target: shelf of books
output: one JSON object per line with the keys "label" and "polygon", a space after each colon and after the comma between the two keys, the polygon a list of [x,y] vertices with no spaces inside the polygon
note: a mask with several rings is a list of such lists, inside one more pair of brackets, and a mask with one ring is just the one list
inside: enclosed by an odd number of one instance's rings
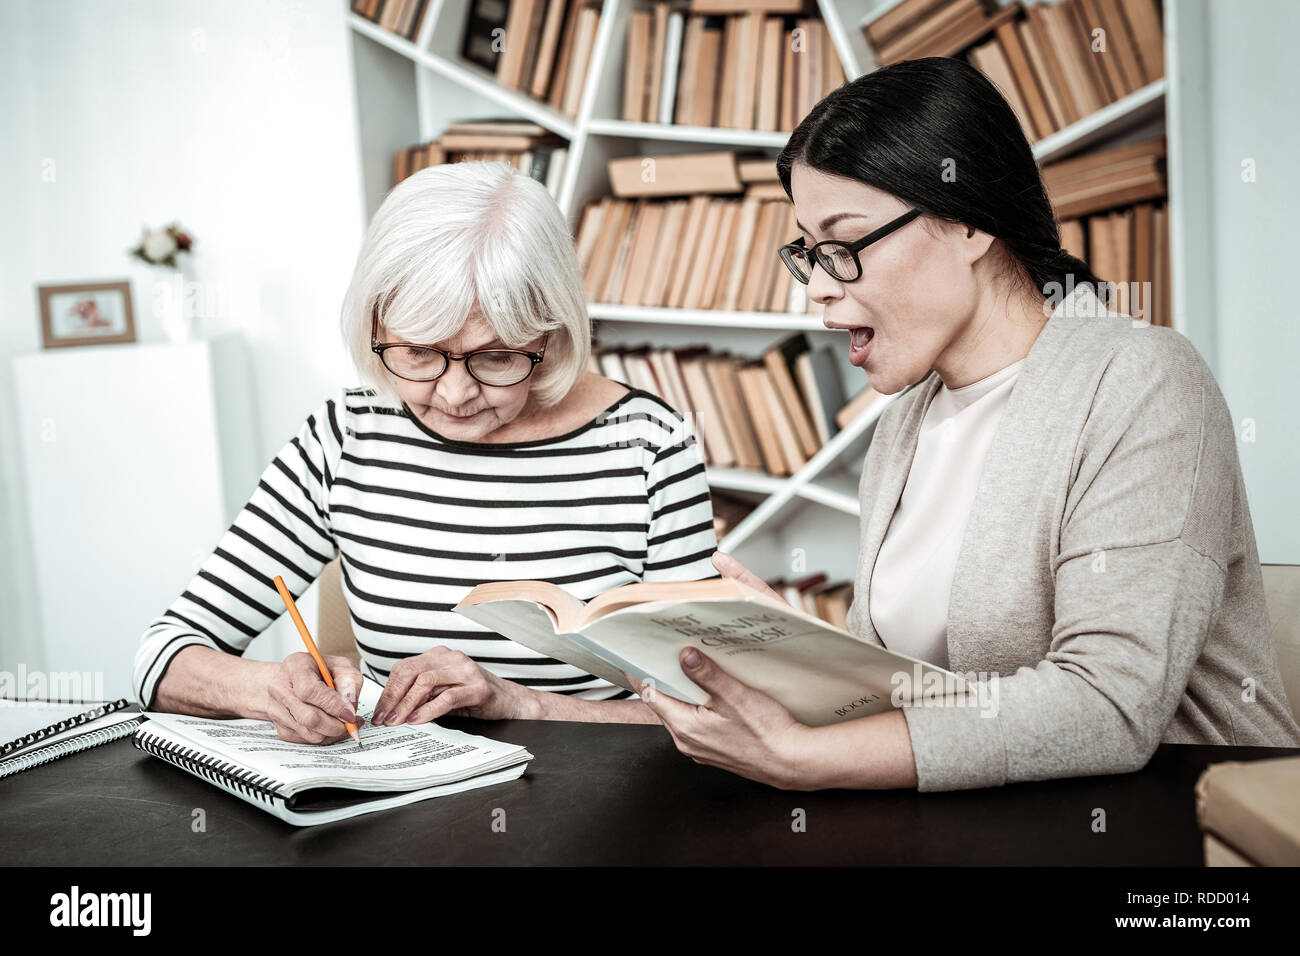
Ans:
{"label": "shelf of books", "polygon": [[[792,206],[777,180],[773,159],[800,118],[828,91],[878,65],[929,55],[964,57],[998,85],[1022,121],[1061,224],[1062,244],[1114,284],[1115,306],[1158,325],[1178,326],[1171,246],[1170,166],[1165,115],[1178,64],[1161,0],[1065,0],[1031,3],[982,0],[378,0],[353,0],[360,122],[368,112],[400,112],[379,137],[390,149],[366,168],[370,211],[394,183],[428,165],[474,159],[503,159],[545,184],[571,224],[596,333],[592,370],[659,395],[690,418],[706,462],[721,545],[817,614],[848,606],[857,551],[858,479],[875,422],[893,397],[877,395],[847,360],[843,337],[822,327],[819,311],[773,252],[797,234]],[[389,56],[378,65],[365,44],[381,46]]]}

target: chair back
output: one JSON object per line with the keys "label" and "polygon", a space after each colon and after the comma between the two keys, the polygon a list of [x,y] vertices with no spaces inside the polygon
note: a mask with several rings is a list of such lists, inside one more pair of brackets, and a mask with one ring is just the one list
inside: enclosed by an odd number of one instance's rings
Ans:
{"label": "chair back", "polygon": [[315,639],[322,656],[343,656],[359,663],[360,656],[352,629],[349,609],[343,593],[340,569],[340,559],[336,558],[326,565],[318,579],[320,585],[318,618]]}

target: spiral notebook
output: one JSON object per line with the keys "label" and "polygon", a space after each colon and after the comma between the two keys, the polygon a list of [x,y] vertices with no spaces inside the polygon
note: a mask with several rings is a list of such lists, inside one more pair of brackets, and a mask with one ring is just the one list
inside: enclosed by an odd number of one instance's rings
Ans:
{"label": "spiral notebook", "polygon": [[78,752],[132,735],[142,717],[125,698],[110,702],[85,700],[69,701],[15,700],[0,698],[0,779]]}
{"label": "spiral notebook", "polygon": [[515,779],[522,775],[532,756],[525,748],[429,723],[416,725],[370,726],[369,719],[382,688],[366,678],[358,705],[363,750],[349,738],[331,745],[296,744],[281,740],[272,722],[252,719],[227,720],[149,712],[132,739],[135,746],[293,825],[310,826]]}

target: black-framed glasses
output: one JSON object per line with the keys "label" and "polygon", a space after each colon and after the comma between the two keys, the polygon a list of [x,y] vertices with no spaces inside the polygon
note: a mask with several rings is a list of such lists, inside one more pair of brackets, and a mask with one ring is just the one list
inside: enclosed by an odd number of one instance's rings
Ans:
{"label": "black-framed glasses", "polygon": [[862,273],[858,252],[910,222],[922,213],[921,209],[913,208],[854,242],[844,242],[837,240],[824,240],[807,249],[803,238],[779,247],[778,252],[782,260],[796,279],[804,285],[810,282],[814,262],[818,263],[832,277],[843,282],[856,281]]}
{"label": "black-framed glasses", "polygon": [[505,387],[521,383],[528,378],[543,359],[549,332],[544,335],[542,348],[535,352],[512,349],[483,349],[456,355],[432,347],[376,342],[377,322],[372,316],[372,351],[378,354],[385,368],[400,378],[415,382],[431,382],[444,374],[452,361],[465,361],[468,374],[481,384],[498,387]]}

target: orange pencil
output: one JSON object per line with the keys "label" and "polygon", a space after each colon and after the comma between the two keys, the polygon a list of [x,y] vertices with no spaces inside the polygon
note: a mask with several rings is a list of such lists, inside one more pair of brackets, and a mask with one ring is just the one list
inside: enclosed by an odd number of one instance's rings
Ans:
{"label": "orange pencil", "polygon": [[[335,689],[332,675],[320,654],[281,576],[275,575],[274,583],[292,618],[309,653],[314,659],[325,682],[331,689]],[[344,722],[349,734],[361,748],[361,743],[358,728],[354,723]]]}

